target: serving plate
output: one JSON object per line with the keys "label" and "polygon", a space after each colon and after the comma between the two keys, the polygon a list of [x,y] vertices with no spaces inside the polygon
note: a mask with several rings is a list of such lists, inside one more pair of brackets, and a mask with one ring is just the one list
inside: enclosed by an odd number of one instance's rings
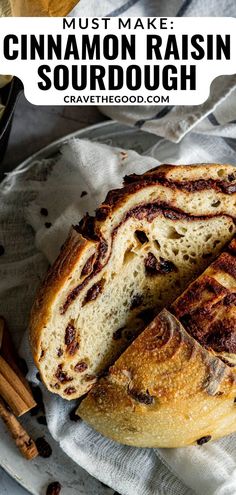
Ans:
{"label": "serving plate", "polygon": [[[60,480],[65,489],[62,493],[69,495],[113,495],[114,490],[104,485],[90,475],[76,464],[61,450],[59,445],[53,440],[48,431],[46,426],[38,424],[37,419],[29,414],[23,418],[22,422],[33,438],[44,437],[50,444],[52,448],[52,455],[47,460],[39,457],[32,461],[27,461],[22,458],[6,430],[4,425],[0,421],[0,464],[13,478],[33,495],[44,495],[49,482]],[[9,175],[7,179],[7,190],[17,188],[19,177],[22,185],[22,179],[34,180],[34,174],[37,174],[37,168],[33,166],[37,160],[56,157],[62,145],[73,138],[83,138],[137,151],[144,154],[157,142],[158,138],[151,134],[122,125],[112,121],[93,126],[69,135],[54,142],[27,159],[14,171],[14,175]],[[25,229],[22,204],[18,204],[19,208],[17,222],[22,222],[22,237]],[[28,242],[32,253],[34,252],[34,234],[28,230],[27,235]],[[15,214],[14,207],[8,200],[8,212],[9,218]],[[4,180],[0,187],[0,194],[5,186]],[[0,311],[4,311],[3,306]]]}

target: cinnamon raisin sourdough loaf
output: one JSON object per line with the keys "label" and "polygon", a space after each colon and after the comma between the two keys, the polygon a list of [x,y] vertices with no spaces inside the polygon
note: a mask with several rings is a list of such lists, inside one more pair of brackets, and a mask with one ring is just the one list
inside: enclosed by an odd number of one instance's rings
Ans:
{"label": "cinnamon raisin sourdough loaf", "polygon": [[32,311],[31,324],[31,343],[34,357],[42,378],[48,389],[67,399],[73,399],[82,395],[90,389],[100,375],[130,343],[133,339],[161,309],[174,301],[191,279],[204,270],[235,233],[236,201],[236,169],[229,165],[202,165],[193,166],[161,166],[142,175],[134,174],[125,178],[124,188],[110,191],[105,201],[97,210],[95,217],[86,216],[81,223],[73,228],[56,261],[50,270],[39,292]]}
{"label": "cinnamon raisin sourdough loaf", "polygon": [[99,432],[119,442],[135,446],[148,447],[179,447],[192,444],[201,445],[211,440],[236,431],[236,239],[234,239],[227,250],[194,282],[185,291],[173,304],[169,311],[163,310],[134,342],[129,347],[109,370],[108,374],[98,382],[79,407],[78,414]]}

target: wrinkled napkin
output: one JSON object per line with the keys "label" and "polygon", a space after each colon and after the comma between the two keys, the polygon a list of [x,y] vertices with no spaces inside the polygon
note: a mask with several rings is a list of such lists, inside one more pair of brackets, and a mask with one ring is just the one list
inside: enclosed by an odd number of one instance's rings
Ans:
{"label": "wrinkled napkin", "polygon": [[[101,106],[100,109],[105,115],[113,119],[128,125],[133,126],[166,138],[174,142],[178,142],[194,127],[199,123],[199,129],[210,130],[210,125],[207,116],[211,113],[216,110],[218,106],[223,103],[236,87],[236,75],[230,75],[226,76],[222,75],[214,80],[211,85],[209,98],[201,105],[185,106],[163,106],[147,105],[133,106],[125,105],[121,106],[117,105]],[[236,0],[226,0],[222,1],[216,0],[173,0],[169,1],[163,0],[106,0],[102,2],[95,0],[81,0],[79,4],[73,9],[70,15],[87,16],[123,16],[128,17],[153,16],[174,16],[181,17],[189,16],[193,17],[207,16],[211,17],[219,16],[236,17]],[[233,95],[235,100],[236,92],[234,91]],[[199,23],[199,19],[195,22]]]}

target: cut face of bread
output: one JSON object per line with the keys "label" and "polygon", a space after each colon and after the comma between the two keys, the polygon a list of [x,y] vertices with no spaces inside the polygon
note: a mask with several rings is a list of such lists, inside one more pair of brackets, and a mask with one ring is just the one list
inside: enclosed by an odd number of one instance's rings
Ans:
{"label": "cut face of bread", "polygon": [[79,407],[78,414],[99,432],[112,439],[129,445],[145,447],[179,447],[194,444],[201,445],[209,441],[236,431],[236,279],[236,240],[234,239],[224,253],[195,281],[185,291],[171,306],[170,311],[163,310],[121,356],[109,370],[108,374],[98,382]]}
{"label": "cut face of bread", "polygon": [[202,165],[184,167],[164,166],[140,176],[134,175],[126,179],[126,184],[122,189],[111,191],[93,218],[87,216],[79,225],[74,227],[57,260],[49,272],[33,307],[31,321],[31,341],[34,357],[42,378],[49,390],[68,399],[73,399],[82,395],[90,389],[100,375],[144,328],[161,309],[174,301],[193,277],[203,271],[235,233],[236,199],[236,176],[234,167],[227,165]]}

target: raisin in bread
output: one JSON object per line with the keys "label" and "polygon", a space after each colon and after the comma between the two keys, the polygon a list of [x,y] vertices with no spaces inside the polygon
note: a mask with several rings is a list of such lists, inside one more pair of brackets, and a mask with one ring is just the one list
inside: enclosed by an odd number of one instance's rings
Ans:
{"label": "raisin in bread", "polygon": [[110,191],[94,217],[87,216],[73,228],[56,261],[50,270],[39,292],[32,311],[30,330],[33,355],[41,374],[42,379],[49,390],[67,399],[74,399],[86,393],[96,381],[98,377],[119,355],[163,307],[173,302],[187,285],[191,279],[204,270],[227,242],[231,239],[235,231],[236,203],[236,169],[229,165],[203,165],[192,166],[161,166],[142,175],[135,174],[125,178],[124,188]]}
{"label": "raisin in bread", "polygon": [[144,447],[179,447],[194,444],[201,445],[211,440],[236,431],[236,240],[234,239],[227,250],[174,302],[169,311],[163,310],[131,345],[110,369],[108,374],[98,382],[79,407],[78,414],[99,432],[121,443]]}

